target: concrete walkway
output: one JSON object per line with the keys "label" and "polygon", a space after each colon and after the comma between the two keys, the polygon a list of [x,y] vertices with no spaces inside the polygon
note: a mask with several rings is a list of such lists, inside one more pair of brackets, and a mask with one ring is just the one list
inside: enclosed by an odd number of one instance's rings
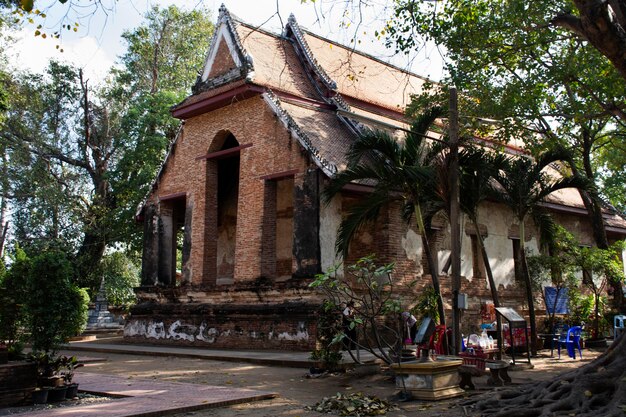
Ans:
{"label": "concrete walkway", "polygon": [[[108,338],[97,341],[80,341],[72,342],[64,349],[74,351],[127,354],[157,356],[172,356],[188,358],[250,363],[261,365],[303,368],[309,368],[315,364],[310,358],[310,352],[288,351],[224,350],[193,347],[178,347],[159,345],[149,345],[127,344],[123,343],[123,337]],[[372,361],[376,358],[371,353],[360,351],[360,359],[366,362]],[[353,362],[349,355],[345,352],[344,357],[345,364],[349,364]]]}
{"label": "concrete walkway", "polygon": [[80,372],[80,391],[96,394],[112,395],[118,397],[112,400],[95,404],[62,407],[28,412],[13,415],[17,416],[30,417],[136,417],[163,416],[167,415],[266,399],[277,397],[276,393],[265,392],[238,388],[167,382],[158,382],[153,380],[129,379],[105,375]]}

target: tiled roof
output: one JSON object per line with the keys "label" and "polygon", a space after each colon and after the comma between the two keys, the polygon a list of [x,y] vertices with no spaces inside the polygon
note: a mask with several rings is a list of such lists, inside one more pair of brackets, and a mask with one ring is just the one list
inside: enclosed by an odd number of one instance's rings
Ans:
{"label": "tiled roof", "polygon": [[284,124],[299,141],[304,148],[308,150],[314,160],[327,175],[331,176],[339,170],[345,168],[346,162],[345,156],[347,150],[354,139],[354,135],[337,117],[335,112],[322,108],[304,104],[300,102],[285,100],[281,100],[269,91],[264,95],[266,100],[274,110]]}
{"label": "tiled roof", "polygon": [[319,99],[319,96],[308,77],[303,66],[296,53],[290,41],[264,31],[254,28],[242,23],[237,23],[236,28],[242,43],[252,58],[252,63],[254,70],[253,82],[273,89],[312,99]]}
{"label": "tiled roof", "polygon": [[305,39],[317,61],[337,86],[337,90],[340,94],[378,105],[402,113],[410,100],[410,94],[416,94],[420,92],[425,79],[387,64],[379,60],[305,31]]}
{"label": "tiled roof", "polygon": [[[192,104],[244,84],[259,86],[267,103],[326,175],[330,176],[345,167],[347,151],[357,134],[365,129],[385,130],[401,140],[408,125],[403,115],[404,107],[409,104],[410,95],[419,93],[426,79],[301,29],[292,15],[282,35],[274,34],[233,19],[226,9],[222,7],[218,24],[224,25],[221,36],[231,36],[230,46],[238,49],[232,55],[240,58],[241,68],[211,80],[207,67],[194,88],[194,94],[177,107]],[[547,203],[577,209],[585,208],[577,190],[569,189],[555,193],[548,198]],[[610,215],[609,224],[626,228],[626,222],[617,216]],[[429,132],[434,137],[439,138],[440,134]]]}

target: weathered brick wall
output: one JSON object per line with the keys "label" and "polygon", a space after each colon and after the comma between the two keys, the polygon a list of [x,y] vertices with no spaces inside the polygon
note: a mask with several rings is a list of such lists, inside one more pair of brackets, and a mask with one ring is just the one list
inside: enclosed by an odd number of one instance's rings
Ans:
{"label": "weathered brick wall", "polygon": [[151,198],[183,192],[187,193],[188,201],[193,202],[192,243],[190,262],[192,283],[211,283],[215,275],[215,261],[216,253],[213,220],[209,214],[216,211],[215,189],[217,182],[210,177],[217,174],[206,167],[212,162],[195,158],[221,149],[225,131],[230,131],[241,145],[252,144],[252,147],[240,151],[240,175],[234,274],[234,281],[257,279],[261,275],[262,236],[264,204],[264,180],[259,178],[264,175],[296,169],[303,173],[309,164],[307,157],[267,106],[261,97],[254,97],[190,119],[185,122],[184,135],[179,140],[163,174],[157,190]]}
{"label": "weathered brick wall", "polygon": [[[258,291],[234,291],[244,285],[264,285],[272,282],[267,278],[289,272],[289,259],[283,255],[277,260],[277,253],[290,245],[283,237],[277,248],[278,221],[291,222],[294,231],[302,230],[303,223],[296,224],[295,212],[308,213],[307,217],[319,215],[318,201],[313,201],[302,192],[316,192],[315,167],[260,97],[253,97],[186,121],[184,134],[179,140],[152,200],[156,202],[159,196],[186,193],[188,208],[192,210],[190,255],[188,264],[191,285],[178,288],[168,295],[158,294],[147,288],[139,294],[143,302],[133,311],[127,334],[129,338],[147,337],[154,342],[210,343],[217,347],[290,348],[308,349],[314,345],[314,327],[313,308],[319,301],[315,296],[278,287],[261,296]],[[394,279],[407,307],[414,305],[423,288],[431,284],[424,259],[421,239],[414,224],[407,224],[401,217],[399,204],[382,212],[376,224],[358,231],[347,263],[352,262],[361,256],[373,253],[383,262],[396,262]],[[239,191],[233,285],[220,285],[216,280],[216,242],[217,222],[213,213],[217,213],[217,162],[196,157],[219,151],[228,132],[232,133],[240,145],[253,145],[240,151]],[[481,210],[482,223],[486,226],[486,244],[503,304],[527,314],[523,289],[514,281],[511,238],[515,237],[517,227],[511,213],[497,204],[487,203]],[[471,331],[484,320],[480,316],[481,306],[492,299],[486,278],[473,275],[471,234],[463,232],[462,292],[469,294],[470,307],[463,319],[464,331]],[[289,184],[297,189],[293,204],[277,199],[277,184],[259,177],[295,169],[299,170]],[[438,254],[439,270],[449,253],[449,229],[443,222],[431,235],[431,244]],[[354,201],[354,195],[345,195],[330,209],[323,211],[325,225],[338,223],[332,216],[343,216]],[[580,236],[588,234],[588,228],[580,218],[558,216],[568,228],[581,231]],[[321,266],[308,264],[315,261],[315,246],[303,247],[312,258],[299,266],[293,258],[292,273],[304,268],[312,271]],[[451,311],[450,277],[442,273],[440,279],[446,310]],[[536,230],[527,226],[527,245],[536,248]],[[280,309],[283,302],[302,307],[302,312]],[[299,240],[309,242],[314,238],[298,233]],[[298,200],[314,205],[301,207]],[[328,259],[333,251],[324,250]],[[544,307],[538,302],[538,313]],[[182,334],[195,337],[192,341]],[[283,337],[268,337],[278,334]]]}
{"label": "weathered brick wall", "polygon": [[201,346],[210,346],[214,348],[255,349],[310,350],[315,347],[316,321],[317,305],[304,302],[260,303],[253,304],[225,304],[215,305],[204,303],[145,303],[135,308],[125,328],[124,336],[128,342],[136,340],[158,344],[179,344]]}

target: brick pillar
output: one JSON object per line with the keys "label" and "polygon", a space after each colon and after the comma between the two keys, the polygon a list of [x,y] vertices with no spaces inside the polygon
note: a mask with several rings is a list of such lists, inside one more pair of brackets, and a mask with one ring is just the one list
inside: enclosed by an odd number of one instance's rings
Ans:
{"label": "brick pillar", "polygon": [[235,282],[250,281],[257,279],[261,276],[262,243],[264,200],[263,182],[254,173],[249,171],[249,154],[243,153],[241,161],[241,165],[237,211],[237,222],[235,256],[234,277]]}
{"label": "brick pillar", "polygon": [[159,250],[158,245],[158,217],[156,212],[156,208],[154,204],[148,204],[144,210],[144,224],[143,247],[142,260],[141,283],[142,286],[150,286],[155,284],[158,280],[158,254]]}
{"label": "brick pillar", "polygon": [[216,160],[206,160],[205,200],[204,211],[203,215],[204,219],[204,224],[203,243],[204,247],[202,261],[202,275],[201,282],[204,284],[215,284],[217,277],[217,214],[218,164]]}
{"label": "brick pillar", "polygon": [[277,210],[277,181],[267,180],[264,183],[264,201],[263,212],[262,235],[261,273],[262,277],[272,278],[276,277],[276,232]]}
{"label": "brick pillar", "polygon": [[159,253],[158,272],[159,282],[165,285],[170,285],[174,282],[175,264],[176,255],[175,236],[173,212],[172,208],[168,207],[160,207],[159,232]]}
{"label": "brick pillar", "polygon": [[293,247],[293,252],[296,265],[294,269],[294,277],[311,277],[316,274],[321,272],[319,231],[320,223],[319,219],[320,199],[320,191],[318,174],[318,170],[313,168],[309,168],[303,173],[295,175],[294,182]]}

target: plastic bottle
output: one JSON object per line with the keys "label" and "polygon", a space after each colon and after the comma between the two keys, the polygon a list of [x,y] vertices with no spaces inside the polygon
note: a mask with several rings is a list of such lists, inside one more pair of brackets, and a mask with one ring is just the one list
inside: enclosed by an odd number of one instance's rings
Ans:
{"label": "plastic bottle", "polygon": [[493,337],[490,334],[489,337],[489,348],[491,349],[495,348],[495,345]]}
{"label": "plastic bottle", "polygon": [[480,338],[479,343],[481,348],[487,348],[488,346],[489,340],[485,329],[483,329]]}

